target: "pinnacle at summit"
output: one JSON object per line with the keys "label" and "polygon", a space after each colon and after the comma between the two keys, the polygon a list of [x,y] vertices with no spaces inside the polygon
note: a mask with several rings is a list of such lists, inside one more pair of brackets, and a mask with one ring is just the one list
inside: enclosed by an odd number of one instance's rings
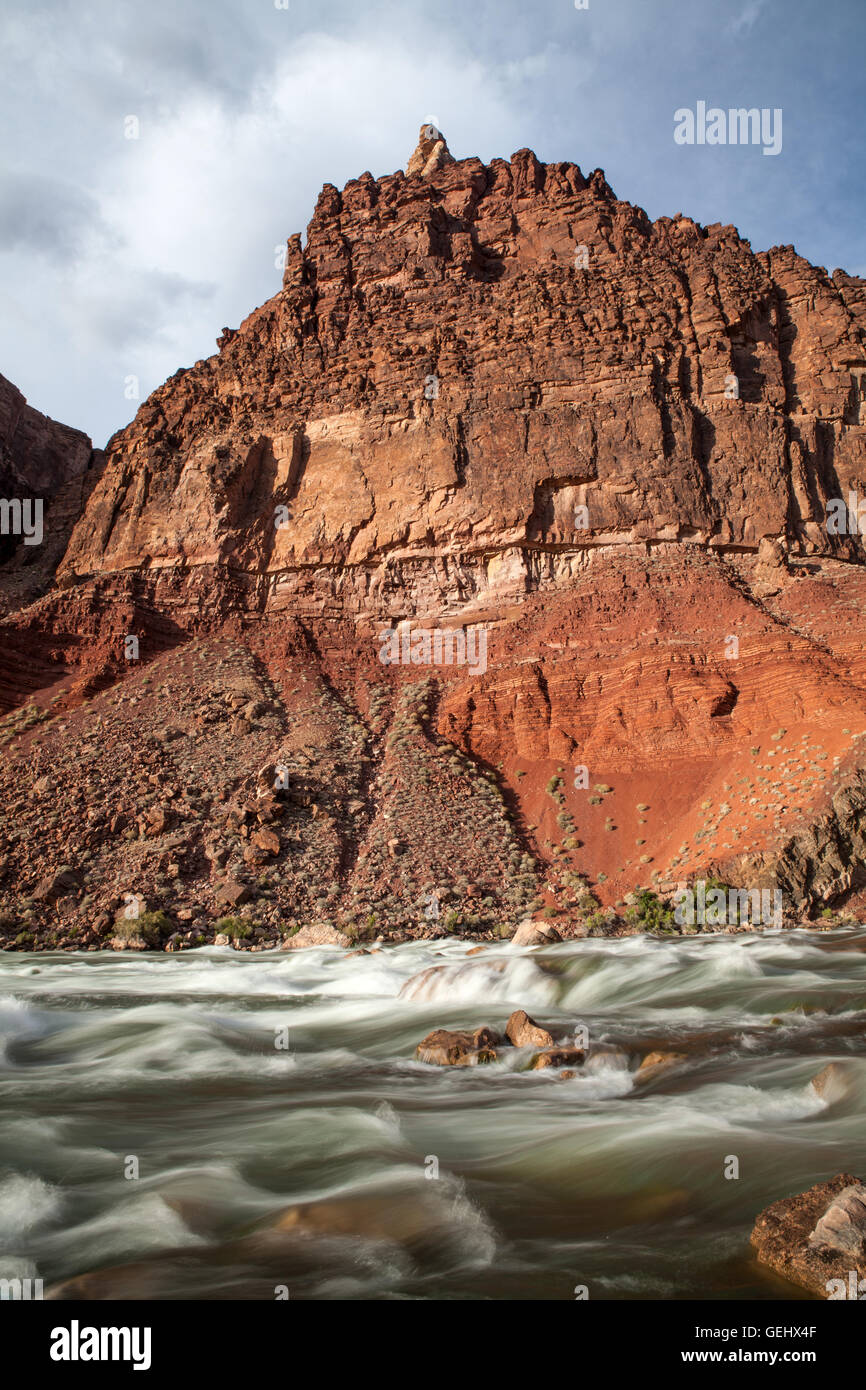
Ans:
{"label": "pinnacle at summit", "polygon": [[448,148],[444,135],[433,124],[425,123],[420,128],[418,144],[408,163],[406,171],[407,175],[419,174],[424,178],[428,177],[444,165],[455,162]]}

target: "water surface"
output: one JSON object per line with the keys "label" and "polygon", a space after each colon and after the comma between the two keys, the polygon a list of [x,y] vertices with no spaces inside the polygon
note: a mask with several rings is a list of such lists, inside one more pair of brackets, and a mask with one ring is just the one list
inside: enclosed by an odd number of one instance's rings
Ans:
{"label": "water surface", "polygon": [[[801,1296],[753,1262],[747,1240],[763,1206],[844,1170],[866,1177],[866,928],[813,934],[804,931],[665,940],[579,941],[541,950],[495,945],[469,957],[470,943],[426,941],[352,956],[330,949],[247,955],[213,947],[182,954],[0,954],[0,1276],[42,1277],[48,1288],[91,1271],[86,1294],[104,1298],[274,1298],[278,1286],[293,1298],[572,1299],[579,1284],[599,1299],[757,1299]],[[439,1069],[413,1061],[414,1046],[434,1026],[502,1025],[515,1008],[524,1008],[559,1038],[589,1029],[590,1060],[571,1080],[523,1070],[529,1055],[516,1050],[491,1067]],[[639,1058],[656,1047],[687,1053],[687,1062],[637,1082]],[[809,1083],[831,1060],[841,1063],[841,1082],[822,1097]],[[727,1179],[734,1156],[741,1176]]]}

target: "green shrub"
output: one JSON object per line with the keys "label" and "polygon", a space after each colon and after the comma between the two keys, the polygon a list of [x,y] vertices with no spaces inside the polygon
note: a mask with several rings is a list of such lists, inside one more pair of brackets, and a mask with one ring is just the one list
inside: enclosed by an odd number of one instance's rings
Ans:
{"label": "green shrub", "polygon": [[674,926],[674,914],[671,908],[650,889],[644,888],[637,893],[633,904],[626,909],[625,919],[632,924],[641,926],[645,930],[649,932],[671,930]]}
{"label": "green shrub", "polygon": [[215,926],[216,934],[224,934],[231,938],[246,939],[251,933],[251,924],[247,919],[231,916],[227,916],[217,919]]}
{"label": "green shrub", "polygon": [[162,936],[168,934],[172,931],[173,924],[165,912],[159,910],[142,913],[138,918],[123,918],[116,925],[115,935],[122,940],[129,941],[139,937],[148,946],[155,947],[159,945]]}

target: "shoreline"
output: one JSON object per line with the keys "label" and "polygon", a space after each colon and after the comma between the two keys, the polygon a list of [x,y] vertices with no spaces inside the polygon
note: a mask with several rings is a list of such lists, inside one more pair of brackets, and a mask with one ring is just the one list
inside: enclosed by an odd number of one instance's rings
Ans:
{"label": "shoreline", "polygon": [[[649,930],[625,922],[609,932],[597,929],[560,931],[544,940],[515,941],[516,931],[509,936],[480,933],[435,932],[423,929],[394,933],[364,941],[306,940],[293,944],[293,934],[274,937],[270,933],[267,940],[240,937],[219,940],[220,933],[211,933],[209,940],[203,933],[189,934],[193,939],[171,937],[162,944],[112,940],[98,944],[86,939],[74,942],[53,943],[37,940],[28,943],[0,942],[0,952],[12,955],[47,954],[119,954],[150,955],[173,954],[212,948],[235,951],[240,954],[285,954],[292,951],[325,946],[340,948],[347,956],[368,954],[383,947],[423,943],[464,943],[477,950],[486,946],[531,945],[545,948],[580,941],[615,941],[641,936],[662,942],[725,936],[785,934],[796,931],[822,933],[865,926],[857,917],[834,913],[833,919],[824,921],[786,920],[780,925],[742,924],[667,931]],[[538,923],[540,937],[548,923]]]}

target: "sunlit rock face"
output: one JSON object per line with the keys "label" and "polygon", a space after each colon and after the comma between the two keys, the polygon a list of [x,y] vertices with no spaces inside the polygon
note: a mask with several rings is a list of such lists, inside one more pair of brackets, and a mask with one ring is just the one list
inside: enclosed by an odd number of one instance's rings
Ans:
{"label": "sunlit rock face", "polygon": [[[529,855],[540,884],[535,901],[559,901],[566,873],[585,875],[605,903],[645,882],[669,885],[712,868],[759,886],[780,881],[791,899],[814,907],[860,888],[860,735],[866,727],[866,573],[858,507],[866,495],[866,290],[861,279],[813,267],[788,246],[755,255],[733,226],[702,228],[683,215],[653,221],[573,163],[542,164],[526,149],[505,160],[453,159],[439,130],[425,125],[405,172],[323,188],[305,238],[288,238],[282,288],[235,329],[224,329],[215,355],[179,372],[151,395],[93,468],[36,605],[19,600],[4,626],[0,694],[8,708],[62,685],[62,710],[134,674],[123,641],[136,634],[142,661],[167,660],[194,636],[239,642],[294,719],[301,675],[364,725],[370,767],[345,792],[364,812],[335,814],[328,861],[341,902],[373,896],[373,866],[400,905],[431,888],[431,844],[464,880],[483,873],[455,829],[428,813],[435,788],[444,809],[458,788],[407,758],[410,744],[461,749],[475,769],[494,773],[505,811],[496,842],[508,861]],[[408,628],[484,635],[484,661],[429,662],[427,641],[383,665],[383,634]],[[427,680],[417,730],[384,746],[405,690]],[[308,740],[314,758],[334,758],[320,718]],[[529,903],[514,896],[509,921],[522,920]],[[504,882],[494,853],[488,897]],[[69,445],[70,476],[82,475],[77,446]],[[476,806],[461,830],[484,820]]]}

